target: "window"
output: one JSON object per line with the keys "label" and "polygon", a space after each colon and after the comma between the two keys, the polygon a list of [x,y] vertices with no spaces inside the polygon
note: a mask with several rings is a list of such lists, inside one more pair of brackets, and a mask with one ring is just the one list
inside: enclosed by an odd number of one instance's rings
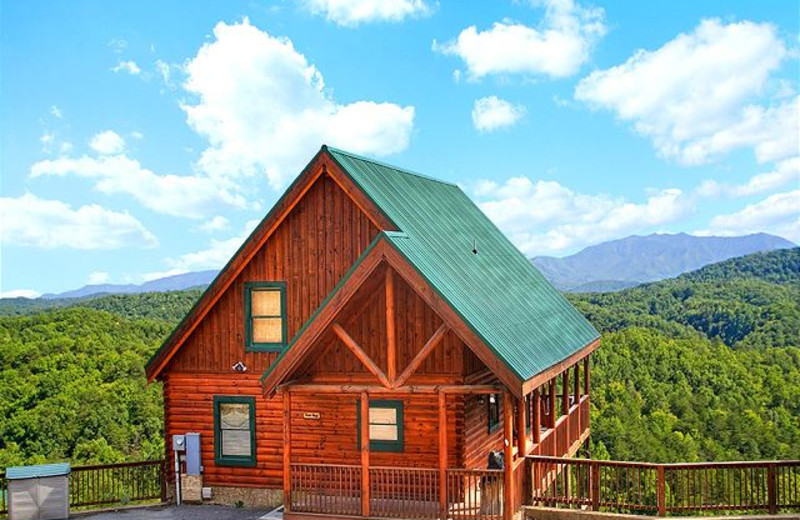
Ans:
{"label": "window", "polygon": [[[369,400],[369,425],[370,451],[403,452],[403,403],[399,400]],[[361,424],[360,403],[357,402],[358,445],[360,446],[361,438]]]}
{"label": "window", "polygon": [[500,398],[499,394],[490,394],[487,401],[488,423],[488,429],[489,433],[494,432],[499,427],[500,421]]}
{"label": "window", "polygon": [[246,396],[214,396],[215,462],[215,464],[223,466],[255,466],[256,462],[255,433],[255,398]]}
{"label": "window", "polygon": [[245,331],[246,351],[280,352],[286,344],[285,287],[285,282],[247,282],[245,286],[245,312],[246,318]]}

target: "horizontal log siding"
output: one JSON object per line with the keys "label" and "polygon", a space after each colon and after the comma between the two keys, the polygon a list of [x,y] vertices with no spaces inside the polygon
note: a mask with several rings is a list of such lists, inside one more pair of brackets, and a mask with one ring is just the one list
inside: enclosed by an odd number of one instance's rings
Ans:
{"label": "horizontal log siding", "polygon": [[[164,382],[164,390],[166,414],[165,429],[168,460],[173,461],[174,454],[171,449],[172,434],[183,434],[187,432],[197,432],[201,434],[201,456],[204,467],[204,485],[226,485],[244,487],[269,487],[280,488],[282,484],[282,401],[280,395],[267,400],[261,396],[260,375],[256,373],[239,374],[234,377],[217,374],[183,374],[167,373]],[[217,467],[214,462],[214,444],[213,399],[214,395],[255,395],[256,462],[256,467]]]}
{"label": "horizontal log siding", "polygon": [[[501,409],[499,424],[493,432],[488,432],[487,396],[480,396],[472,395],[463,397],[464,405],[465,426],[463,443],[464,449],[463,457],[465,469],[487,469],[488,455],[490,451],[503,451],[503,414]],[[484,368],[484,371],[472,375],[469,379],[469,384],[499,384],[498,379]]]}
{"label": "horizontal log siding", "polygon": [[[358,395],[330,395],[320,396],[292,394],[292,462],[303,464],[337,464],[360,465],[360,456],[357,445],[356,415]],[[403,401],[404,431],[404,452],[392,452],[370,451],[370,466],[378,466],[436,468],[438,463],[438,401],[430,395],[423,394],[399,396],[395,394],[374,394],[370,399],[398,399]],[[454,397],[447,399],[448,431],[448,463],[453,467],[459,467],[461,460],[461,442],[456,432],[463,431],[463,414]],[[320,419],[303,419],[303,412],[320,412]]]}

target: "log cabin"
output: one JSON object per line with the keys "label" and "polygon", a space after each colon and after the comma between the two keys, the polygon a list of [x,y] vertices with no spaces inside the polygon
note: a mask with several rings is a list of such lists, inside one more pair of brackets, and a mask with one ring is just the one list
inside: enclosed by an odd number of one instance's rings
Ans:
{"label": "log cabin", "polygon": [[572,456],[589,443],[590,355],[599,345],[599,334],[457,186],[323,145],[147,364],[147,380],[163,382],[167,460],[173,459],[170,440],[175,433],[200,432],[203,486],[210,487],[216,500],[283,503],[285,518],[512,518],[524,502],[526,455]]}

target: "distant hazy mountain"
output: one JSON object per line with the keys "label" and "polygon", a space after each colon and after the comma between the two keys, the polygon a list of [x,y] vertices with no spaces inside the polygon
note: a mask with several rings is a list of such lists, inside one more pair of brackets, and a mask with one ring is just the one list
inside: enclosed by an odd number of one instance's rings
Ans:
{"label": "distant hazy mountain", "polygon": [[646,236],[633,236],[588,247],[573,255],[562,258],[542,256],[533,258],[532,262],[543,274],[561,290],[576,292],[600,291],[605,292],[619,290],[642,283],[675,277],[683,273],[695,270],[709,264],[753,253],[795,247],[793,243],[783,238],[763,233],[737,237],[701,237],[681,233],[677,234],[654,234]]}
{"label": "distant hazy mountain", "polygon": [[68,298],[78,298],[100,294],[125,294],[172,291],[186,289],[201,286],[205,287],[213,280],[218,271],[210,270],[187,273],[157,279],[141,284],[110,284],[88,285],[78,289],[57,294],[46,294],[41,297],[45,299]]}

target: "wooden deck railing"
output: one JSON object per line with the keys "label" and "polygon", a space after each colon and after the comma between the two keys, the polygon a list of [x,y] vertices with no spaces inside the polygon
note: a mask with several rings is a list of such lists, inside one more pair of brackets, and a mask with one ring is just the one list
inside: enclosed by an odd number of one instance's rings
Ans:
{"label": "wooden deck railing", "polygon": [[531,476],[531,504],[536,505],[581,508],[614,512],[627,512],[664,515],[696,514],[730,512],[749,513],[764,512],[775,514],[781,510],[800,510],[800,461],[695,463],[689,464],[657,464],[530,456],[529,460]]}
{"label": "wooden deck railing", "polygon": [[[403,467],[369,467],[369,517],[440,519],[439,469]],[[292,463],[290,467],[290,480],[291,486],[290,511],[300,513],[332,514],[357,517],[362,516],[361,503],[361,467],[353,465],[303,464]],[[448,469],[446,475],[447,519],[462,520],[498,520],[502,518],[503,471],[499,470],[474,470]]]}
{"label": "wooden deck railing", "polygon": [[448,518],[463,520],[489,520],[502,518],[503,510],[503,470],[470,470],[448,469],[447,477]]}
{"label": "wooden deck railing", "polygon": [[361,466],[352,465],[309,464],[291,464],[291,496],[290,509],[297,512],[320,513],[343,515],[359,515],[361,510]]}
{"label": "wooden deck railing", "polygon": [[148,501],[166,501],[167,497],[166,464],[164,460],[152,461],[134,462],[105,465],[79,466],[73,467],[70,476],[70,508],[104,505],[121,504]]}
{"label": "wooden deck railing", "polygon": [[[166,502],[167,498],[167,469],[165,460],[157,460],[103,465],[77,466],[72,467],[69,479],[69,496],[71,509],[88,509],[106,505],[124,505],[152,501]],[[7,479],[4,472],[0,472],[0,518],[8,513]]]}
{"label": "wooden deck railing", "polygon": [[392,518],[418,518],[435,519],[439,517],[439,469],[396,467],[370,467],[370,512],[372,516]]}
{"label": "wooden deck railing", "polygon": [[551,456],[561,457],[568,454],[570,449],[589,429],[589,423],[590,399],[588,395],[584,395],[577,404],[571,406],[568,415],[562,415],[556,421],[555,428],[546,429],[541,432],[540,442],[532,447],[530,455]]}

